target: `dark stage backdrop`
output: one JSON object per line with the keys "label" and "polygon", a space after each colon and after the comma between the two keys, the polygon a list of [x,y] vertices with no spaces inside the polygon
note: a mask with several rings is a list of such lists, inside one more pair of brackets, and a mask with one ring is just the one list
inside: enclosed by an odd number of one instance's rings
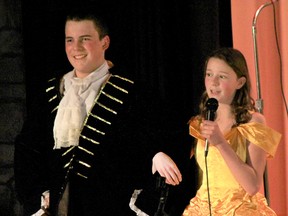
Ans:
{"label": "dark stage backdrop", "polygon": [[123,0],[90,1],[60,0],[43,0],[39,1],[23,0],[24,48],[27,94],[27,109],[29,114],[29,105],[32,99],[37,96],[37,91],[44,86],[46,76],[53,71],[67,72],[71,69],[65,55],[64,44],[64,19],[66,11],[70,8],[86,3],[103,13],[110,27],[111,44],[106,57],[115,64],[114,70],[126,74],[130,74],[139,78],[161,96],[173,108],[176,119],[187,122],[189,118],[197,112],[199,99],[204,87],[202,65],[206,54],[217,47],[224,46],[232,46],[230,0]]}

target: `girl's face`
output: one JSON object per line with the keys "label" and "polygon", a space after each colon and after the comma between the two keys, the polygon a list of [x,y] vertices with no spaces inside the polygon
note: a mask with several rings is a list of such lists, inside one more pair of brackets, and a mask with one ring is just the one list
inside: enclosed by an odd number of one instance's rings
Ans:
{"label": "girl's face", "polygon": [[110,38],[107,36],[100,40],[99,35],[94,25],[93,21],[87,20],[82,21],[67,21],[65,28],[65,35],[66,37],[65,42],[65,46],[66,52],[68,59],[73,67],[75,68],[76,74],[79,77],[84,77],[95,70],[104,63],[105,59],[104,55],[106,50],[109,46]]}
{"label": "girl's face", "polygon": [[213,57],[208,60],[206,71],[205,80],[205,87],[209,98],[213,98],[217,99],[219,103],[226,104],[230,105],[232,102],[235,95],[237,89],[239,89],[244,85],[246,80],[245,77],[237,78],[237,76],[233,69],[224,61],[218,58]]}

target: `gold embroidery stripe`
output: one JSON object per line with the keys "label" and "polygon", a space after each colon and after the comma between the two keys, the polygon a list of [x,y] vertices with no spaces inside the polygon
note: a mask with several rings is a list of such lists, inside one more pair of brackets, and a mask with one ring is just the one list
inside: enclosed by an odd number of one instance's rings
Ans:
{"label": "gold embroidery stripe", "polygon": [[82,138],[87,140],[95,144],[100,144],[100,143],[83,135],[81,135]]}
{"label": "gold embroidery stripe", "polygon": [[134,82],[133,81],[126,78],[122,77],[118,75],[113,75],[116,77],[131,83],[134,84]]}
{"label": "gold embroidery stripe", "polygon": [[99,120],[107,124],[111,125],[111,122],[107,121],[104,119],[98,116],[93,114],[94,113],[90,113],[91,116],[98,119]]}
{"label": "gold embroidery stripe", "polygon": [[70,167],[70,165],[73,160],[73,159],[72,157],[68,163],[64,165],[64,168],[67,168],[69,165]]}
{"label": "gold embroidery stripe", "polygon": [[57,78],[52,78],[47,81],[50,82],[51,82]]}
{"label": "gold embroidery stripe", "polygon": [[[86,149],[80,146],[78,146],[79,149],[86,152],[87,153],[91,155],[94,155],[94,153],[90,151],[89,151]],[[83,135],[82,137],[84,138]]]}
{"label": "gold embroidery stripe", "polygon": [[105,133],[89,125],[85,125],[86,127],[94,131],[103,135],[105,135]]}
{"label": "gold embroidery stripe", "polygon": [[92,167],[88,164],[82,161],[77,161],[78,163],[87,167],[87,168],[91,168]]}
{"label": "gold embroidery stripe", "polygon": [[123,101],[122,101],[118,99],[103,91],[102,90],[102,94],[103,94],[109,98],[121,104],[123,104]]}
{"label": "gold embroidery stripe", "polygon": [[47,87],[46,92],[48,92],[54,89],[56,87],[54,86],[48,88]]}
{"label": "gold embroidery stripe", "polygon": [[68,153],[77,146],[73,146],[71,147],[66,151],[61,155],[64,156]]}
{"label": "gold embroidery stripe", "polygon": [[97,103],[98,105],[106,110],[109,110],[107,111],[114,113],[112,114],[117,114],[117,112],[113,110],[98,102]]}
{"label": "gold embroidery stripe", "polygon": [[76,173],[76,174],[86,179],[88,179],[88,177],[77,172]]}
{"label": "gold embroidery stripe", "polygon": [[112,83],[108,81],[107,83],[111,85],[115,88],[127,94],[128,94],[128,91]]}
{"label": "gold embroidery stripe", "polygon": [[49,103],[50,102],[57,98],[57,95],[54,95],[53,97],[49,99]]}
{"label": "gold embroidery stripe", "polygon": [[52,113],[57,110],[59,106],[58,106],[54,108],[51,112]]}

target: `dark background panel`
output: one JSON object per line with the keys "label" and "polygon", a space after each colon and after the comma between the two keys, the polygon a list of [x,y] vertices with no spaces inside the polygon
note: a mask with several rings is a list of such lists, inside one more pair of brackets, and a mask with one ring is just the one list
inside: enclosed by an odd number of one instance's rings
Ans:
{"label": "dark background panel", "polygon": [[29,0],[23,0],[24,45],[26,68],[28,111],[29,109],[29,101],[37,94],[38,88],[42,86],[48,73],[57,71],[61,73],[68,72],[71,68],[66,58],[64,47],[64,20],[66,12],[70,9],[85,4],[95,8],[95,12],[100,11],[106,20],[110,28],[111,45],[106,54],[107,59],[111,60],[115,65],[114,70],[120,73],[135,76],[156,92],[173,107],[180,118],[187,118],[198,110],[199,98],[204,87],[202,65],[206,54],[219,46],[232,46],[232,40],[230,10],[230,0],[220,1],[214,0],[204,1],[200,0],[164,1],[157,0],[143,1],[138,0],[114,1],[74,1],[58,1],[54,0],[37,2]]}

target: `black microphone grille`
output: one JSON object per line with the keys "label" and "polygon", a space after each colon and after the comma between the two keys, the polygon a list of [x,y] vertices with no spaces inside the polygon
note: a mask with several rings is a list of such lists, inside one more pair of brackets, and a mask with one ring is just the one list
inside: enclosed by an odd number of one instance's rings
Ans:
{"label": "black microphone grille", "polygon": [[206,103],[205,105],[208,110],[215,112],[218,108],[218,103],[217,99],[213,98],[209,98]]}

